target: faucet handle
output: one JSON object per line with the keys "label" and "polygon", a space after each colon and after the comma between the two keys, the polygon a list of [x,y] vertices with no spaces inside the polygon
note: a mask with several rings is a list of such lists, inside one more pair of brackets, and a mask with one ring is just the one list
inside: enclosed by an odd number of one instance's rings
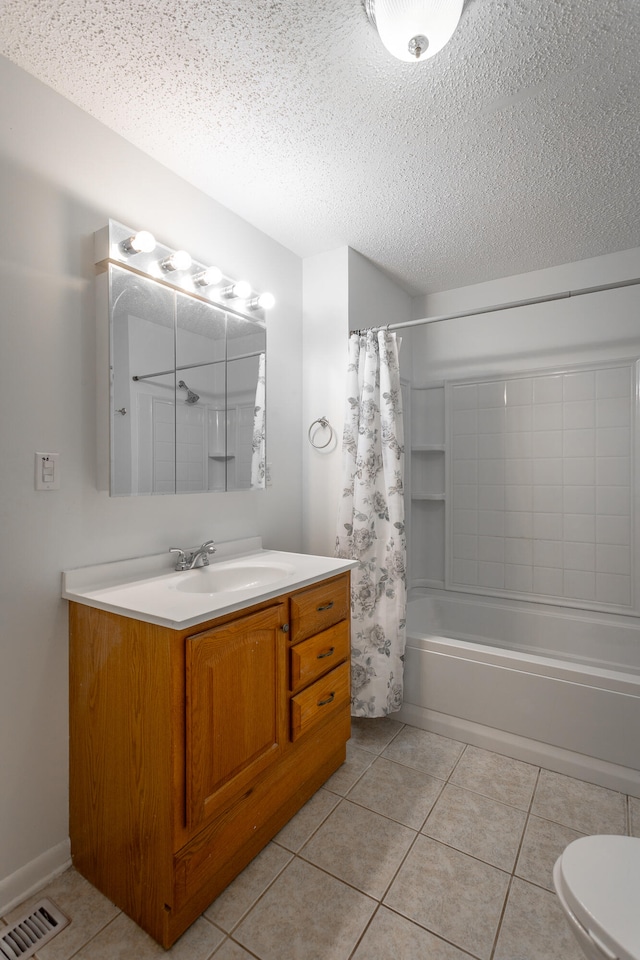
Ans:
{"label": "faucet handle", "polygon": [[201,546],[199,553],[201,557],[201,562],[203,566],[209,565],[208,555],[212,555],[216,552],[216,548],[213,540],[209,540],[204,542]]}
{"label": "faucet handle", "polygon": [[169,552],[173,553],[177,553],[179,555],[176,562],[175,571],[182,571],[188,569],[188,563],[186,555],[184,551],[180,548],[171,547],[173,548],[169,548]]}

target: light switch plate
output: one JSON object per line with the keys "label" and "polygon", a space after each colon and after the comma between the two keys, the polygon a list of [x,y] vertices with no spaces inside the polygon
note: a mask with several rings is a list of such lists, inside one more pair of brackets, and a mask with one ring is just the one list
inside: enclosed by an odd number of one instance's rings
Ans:
{"label": "light switch plate", "polygon": [[60,489],[59,464],[59,453],[47,453],[35,452],[35,490],[55,490]]}

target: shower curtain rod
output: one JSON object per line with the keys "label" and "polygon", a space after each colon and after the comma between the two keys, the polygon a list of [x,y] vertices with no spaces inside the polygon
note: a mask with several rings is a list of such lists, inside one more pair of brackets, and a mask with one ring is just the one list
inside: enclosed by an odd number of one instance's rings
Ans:
{"label": "shower curtain rod", "polygon": [[484,308],[468,310],[445,315],[424,318],[416,320],[392,323],[375,327],[357,329],[350,332],[360,335],[369,331],[377,332],[381,330],[391,331],[410,327],[462,318],[475,316],[558,300],[634,285],[640,284],[640,278],[636,278],[569,291],[494,305]]}
{"label": "shower curtain rod", "polygon": [[132,375],[132,381],[138,381],[153,378],[205,366],[251,358],[259,356],[264,351],[256,351],[236,356],[228,357],[212,361],[206,361],[189,364],[181,365],[169,369],[143,375]]}

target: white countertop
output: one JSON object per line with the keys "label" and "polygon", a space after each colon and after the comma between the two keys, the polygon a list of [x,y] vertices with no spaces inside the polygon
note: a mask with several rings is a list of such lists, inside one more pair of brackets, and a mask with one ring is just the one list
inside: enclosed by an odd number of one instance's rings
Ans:
{"label": "white countertop", "polygon": [[[236,611],[338,574],[355,567],[355,561],[262,549],[260,537],[216,545],[216,553],[209,559],[209,566],[191,571],[175,572],[175,556],[168,553],[113,562],[66,571],[62,575],[62,596],[66,599],[135,619],[176,629],[193,626],[215,617]],[[233,584],[230,589],[217,589],[217,581]]]}

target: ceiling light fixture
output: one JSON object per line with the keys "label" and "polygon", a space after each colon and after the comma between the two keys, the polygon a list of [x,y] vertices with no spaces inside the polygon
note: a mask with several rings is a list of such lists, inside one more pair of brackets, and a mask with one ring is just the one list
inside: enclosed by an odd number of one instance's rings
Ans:
{"label": "ceiling light fixture", "polygon": [[463,0],[365,0],[365,8],[367,15],[376,28],[383,44],[391,54],[402,61],[411,62],[428,59],[438,53],[453,36],[462,12]]}
{"label": "ceiling light fixture", "polygon": [[164,271],[185,271],[191,268],[192,262],[192,257],[186,250],[179,250],[174,252],[161,261],[161,266]]}
{"label": "ceiling light fixture", "polygon": [[143,230],[137,232],[133,235],[122,241],[121,246],[124,252],[131,254],[141,253],[139,252],[150,253],[155,249],[156,243],[154,236],[149,231]]}
{"label": "ceiling light fixture", "polygon": [[232,298],[247,299],[251,293],[251,286],[249,282],[244,280],[239,280],[220,291],[220,295],[225,298]]}
{"label": "ceiling light fixture", "polygon": [[193,277],[195,283],[204,287],[217,284],[222,280],[223,275],[221,269],[215,266],[210,266]]}

